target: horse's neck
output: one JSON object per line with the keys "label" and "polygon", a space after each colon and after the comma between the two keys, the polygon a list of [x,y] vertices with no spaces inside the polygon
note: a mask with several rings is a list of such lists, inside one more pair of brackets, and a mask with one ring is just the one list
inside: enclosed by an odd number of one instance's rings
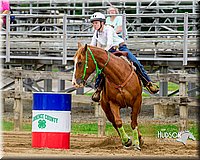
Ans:
{"label": "horse's neck", "polygon": [[103,72],[111,81],[117,84],[119,84],[122,80],[123,82],[125,77],[126,78],[130,73],[130,67],[126,67],[129,66],[121,59],[120,59],[112,54],[111,52],[110,55],[110,59],[107,65],[105,66],[106,63],[108,59],[108,54],[106,53],[107,52],[101,51],[105,53],[97,53],[95,56],[96,59],[100,68],[104,68]]}

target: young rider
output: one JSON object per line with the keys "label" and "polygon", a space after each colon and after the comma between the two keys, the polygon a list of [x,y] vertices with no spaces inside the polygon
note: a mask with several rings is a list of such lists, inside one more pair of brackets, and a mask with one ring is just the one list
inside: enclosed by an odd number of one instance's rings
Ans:
{"label": "young rider", "polygon": [[[106,21],[105,15],[99,12],[95,12],[91,17],[91,22],[93,25],[94,31],[95,29],[90,45],[99,47],[104,49],[107,51],[111,52],[115,52],[116,50],[123,51],[127,52],[128,54],[127,58],[131,61],[132,61],[137,71],[141,76],[140,77],[143,83],[143,84],[148,90],[151,94],[154,94],[158,92],[159,90],[157,85],[152,83],[150,78],[145,71],[143,66],[136,58],[127,47],[127,46],[122,38],[118,36],[113,28],[109,25],[105,25],[105,21]],[[101,99],[100,98],[101,88],[99,84],[101,80],[101,76],[99,76],[96,81],[95,88],[97,88],[96,92],[92,95],[92,99],[97,102]]]}

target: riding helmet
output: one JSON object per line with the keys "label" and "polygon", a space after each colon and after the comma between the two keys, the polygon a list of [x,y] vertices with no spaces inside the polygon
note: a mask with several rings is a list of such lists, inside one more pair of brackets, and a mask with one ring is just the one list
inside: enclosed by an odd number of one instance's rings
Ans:
{"label": "riding helmet", "polygon": [[105,15],[99,12],[95,12],[91,17],[90,19],[91,23],[94,21],[98,21],[105,22],[106,20]]}

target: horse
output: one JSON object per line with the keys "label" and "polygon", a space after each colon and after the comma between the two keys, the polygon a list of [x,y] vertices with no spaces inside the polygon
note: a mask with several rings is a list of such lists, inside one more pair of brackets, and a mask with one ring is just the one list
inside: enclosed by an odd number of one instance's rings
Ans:
{"label": "horse", "polygon": [[[99,47],[87,45],[87,44],[83,45],[80,43],[78,43],[78,49],[74,56],[74,70],[73,74],[72,83],[76,88],[83,87],[86,83],[89,76],[96,70],[96,76],[101,73],[103,73],[105,77],[105,81],[102,89],[100,104],[107,118],[112,124],[122,141],[122,145],[126,148],[132,147],[137,150],[141,150],[141,147],[143,143],[142,137],[138,127],[137,117],[140,112],[142,100],[142,87],[141,82],[135,71],[132,66],[123,59],[112,54]],[[128,136],[123,127],[122,120],[120,116],[120,108],[130,107],[132,108],[131,117],[132,139]]]}

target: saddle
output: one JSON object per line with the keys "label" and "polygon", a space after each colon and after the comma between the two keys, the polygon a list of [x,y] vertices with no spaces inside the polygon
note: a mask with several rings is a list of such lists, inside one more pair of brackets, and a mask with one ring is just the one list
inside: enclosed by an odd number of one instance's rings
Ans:
{"label": "saddle", "polygon": [[116,51],[111,54],[114,54],[116,56],[121,57],[119,56],[123,56],[127,57],[128,56],[128,52],[124,51]]}
{"label": "saddle", "polygon": [[127,55],[128,57],[128,52],[124,51],[116,51],[111,54],[114,54],[116,56],[121,58],[125,61],[136,71],[136,67],[134,66],[133,61],[132,63],[129,59],[128,61]]}

